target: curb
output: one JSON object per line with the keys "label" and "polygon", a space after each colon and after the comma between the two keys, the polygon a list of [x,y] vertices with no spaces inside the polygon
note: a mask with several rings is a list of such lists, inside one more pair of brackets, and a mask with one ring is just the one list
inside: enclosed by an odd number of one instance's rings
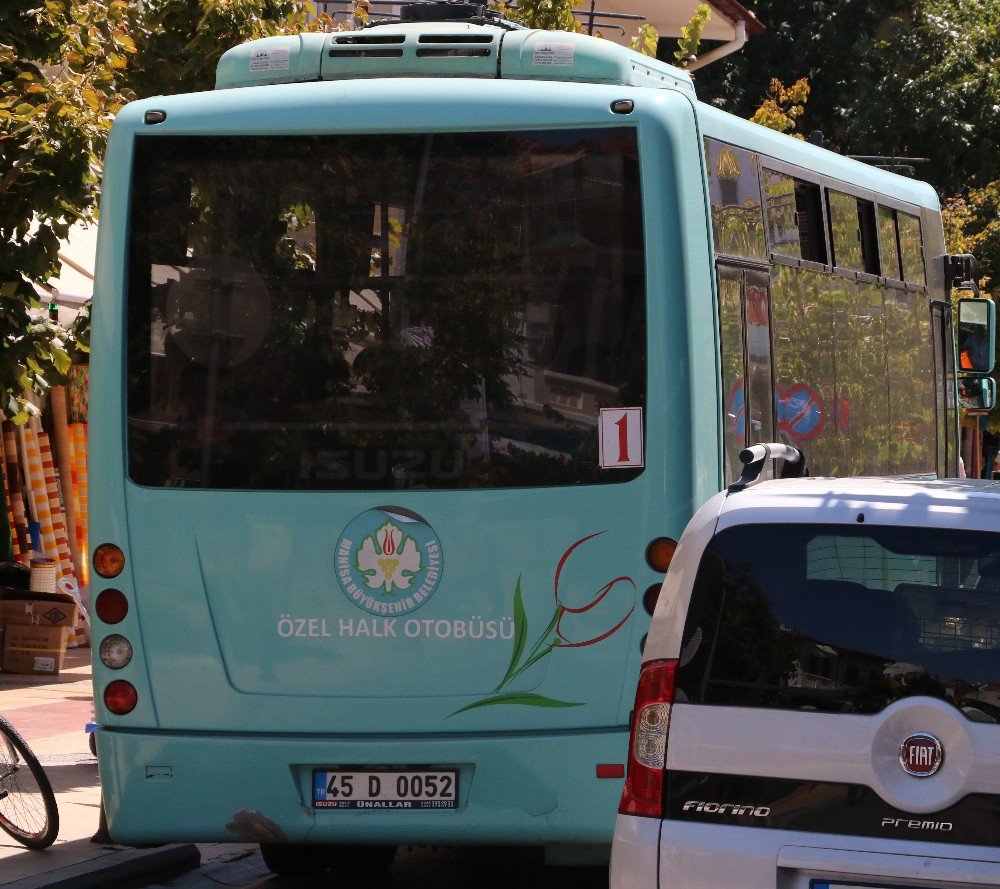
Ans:
{"label": "curb", "polygon": [[196,844],[174,844],[151,849],[124,848],[95,859],[5,884],[1,889],[106,889],[127,881],[134,881],[148,875],[168,873],[171,878],[199,866],[201,856]]}

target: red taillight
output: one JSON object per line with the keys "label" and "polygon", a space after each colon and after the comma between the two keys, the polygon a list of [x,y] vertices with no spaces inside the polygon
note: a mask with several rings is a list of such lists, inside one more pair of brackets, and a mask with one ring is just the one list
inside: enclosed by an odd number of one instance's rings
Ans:
{"label": "red taillight", "polygon": [[95,604],[95,610],[99,619],[108,624],[116,624],[121,622],[128,613],[128,601],[123,592],[116,589],[106,589],[98,595]]}
{"label": "red taillight", "polygon": [[117,715],[125,715],[129,713],[135,708],[138,698],[136,689],[128,682],[124,680],[115,680],[108,685],[104,692],[104,703],[111,712]]}
{"label": "red taillight", "polygon": [[677,661],[672,659],[651,661],[643,665],[639,680],[631,726],[627,774],[618,813],[661,818],[663,809],[663,783],[670,712],[674,697]]}

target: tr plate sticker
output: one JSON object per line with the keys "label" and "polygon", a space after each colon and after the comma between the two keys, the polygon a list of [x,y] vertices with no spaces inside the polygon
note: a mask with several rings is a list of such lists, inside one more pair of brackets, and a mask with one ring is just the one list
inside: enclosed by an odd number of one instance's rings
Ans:
{"label": "tr plate sticker", "polygon": [[532,64],[538,66],[572,66],[574,62],[575,44],[568,42],[555,42],[546,40],[537,44],[533,51]]}
{"label": "tr plate sticker", "polygon": [[443,558],[441,543],[427,521],[412,511],[392,506],[371,508],[357,516],[347,525],[336,544],[336,571],[339,584],[344,593],[355,606],[373,615],[401,615],[416,610],[428,601],[437,589],[442,576]]}
{"label": "tr plate sticker", "polygon": [[268,71],[289,70],[290,66],[290,60],[291,44],[279,44],[255,48],[251,51],[250,72]]}

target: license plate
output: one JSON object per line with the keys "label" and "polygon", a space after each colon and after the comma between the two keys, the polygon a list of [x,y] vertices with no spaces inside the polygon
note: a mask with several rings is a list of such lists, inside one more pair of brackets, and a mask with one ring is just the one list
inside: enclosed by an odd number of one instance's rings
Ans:
{"label": "license plate", "polygon": [[457,789],[458,775],[456,770],[385,770],[371,771],[360,769],[326,769],[313,772],[313,808],[366,809],[453,809],[457,807]]}

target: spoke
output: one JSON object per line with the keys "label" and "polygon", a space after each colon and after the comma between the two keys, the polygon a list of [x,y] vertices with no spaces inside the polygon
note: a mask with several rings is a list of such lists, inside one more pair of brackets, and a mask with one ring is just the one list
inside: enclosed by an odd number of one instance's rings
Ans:
{"label": "spoke", "polygon": [[29,769],[15,767],[10,769],[10,763],[6,763],[0,781],[0,818],[15,829],[32,836],[38,836],[45,832],[47,822],[47,816],[44,797],[34,777]]}

